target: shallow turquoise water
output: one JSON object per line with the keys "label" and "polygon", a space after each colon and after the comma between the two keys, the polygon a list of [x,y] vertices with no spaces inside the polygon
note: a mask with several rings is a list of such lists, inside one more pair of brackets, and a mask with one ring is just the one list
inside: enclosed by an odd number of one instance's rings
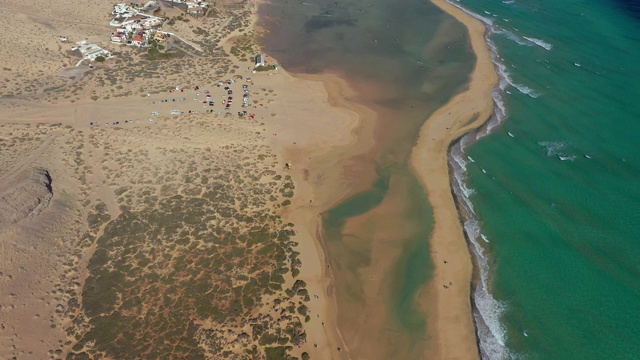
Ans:
{"label": "shallow turquoise water", "polygon": [[492,22],[492,37],[513,86],[503,81],[507,120],[503,125],[467,149],[467,187],[473,190],[470,198],[485,238],[470,236],[488,255],[489,283],[495,302],[478,297],[478,308],[483,308],[483,322],[490,323],[494,333],[481,328],[485,356],[489,358],[575,359],[630,359],[640,357],[640,209],[640,143],[637,139],[640,127],[640,23],[615,1],[517,1],[463,0],[462,5]]}

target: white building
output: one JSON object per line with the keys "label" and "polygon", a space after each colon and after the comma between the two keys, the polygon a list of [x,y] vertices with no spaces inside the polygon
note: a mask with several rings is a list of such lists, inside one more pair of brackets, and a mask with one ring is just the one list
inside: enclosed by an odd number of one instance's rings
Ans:
{"label": "white building", "polygon": [[83,59],[88,59],[86,60],[94,61],[97,57],[102,56],[106,58],[111,56],[110,52],[101,48],[95,44],[83,44],[76,48],[78,49],[83,56]]}
{"label": "white building", "polygon": [[133,16],[138,12],[126,3],[121,3],[119,4],[114,5],[114,9],[111,14],[117,17],[129,17]]}
{"label": "white building", "polygon": [[153,1],[149,1],[141,8],[143,9],[147,9],[155,5],[156,3],[156,1],[151,0]]}
{"label": "white building", "polygon": [[199,2],[197,3],[191,2],[187,2],[187,13],[193,15],[202,15],[206,6]]}
{"label": "white building", "polygon": [[87,53],[84,57],[89,60],[94,61],[97,57],[102,56],[106,58],[110,56],[109,52],[101,48],[99,48],[91,51]]}
{"label": "white building", "polygon": [[95,44],[90,44],[82,43],[77,49],[79,50],[82,55],[84,55],[89,52],[96,49],[96,48],[100,48]]}
{"label": "white building", "polygon": [[112,12],[113,15],[117,15],[125,12],[129,10],[130,6],[125,3],[114,4],[114,9]]}
{"label": "white building", "polygon": [[111,35],[111,41],[117,43],[122,43],[126,42],[127,38],[126,34],[121,32],[116,32]]}
{"label": "white building", "polygon": [[140,25],[144,28],[150,28],[162,25],[163,21],[163,19],[162,18],[154,17],[148,17],[150,18],[143,19],[140,23]]}
{"label": "white building", "polygon": [[265,56],[262,54],[258,54],[255,59],[255,65],[256,67],[261,66],[265,66]]}

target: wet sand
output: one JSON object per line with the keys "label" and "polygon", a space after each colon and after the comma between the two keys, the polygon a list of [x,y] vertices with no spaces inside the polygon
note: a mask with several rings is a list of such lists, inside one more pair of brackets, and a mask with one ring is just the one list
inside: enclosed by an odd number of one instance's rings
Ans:
{"label": "wet sand", "polygon": [[485,28],[480,22],[444,0],[431,0],[437,5],[463,23],[469,30],[472,48],[477,57],[477,62],[472,74],[468,89],[457,95],[430,117],[420,131],[420,138],[412,153],[411,163],[426,191],[434,211],[435,227],[430,239],[431,253],[435,266],[433,278],[428,290],[429,297],[424,299],[425,307],[429,313],[428,331],[433,340],[429,350],[430,358],[463,359],[479,358],[476,335],[472,316],[471,293],[472,262],[452,193],[449,176],[448,151],[451,144],[462,135],[480,126],[489,119],[493,111],[493,101],[490,93],[498,80],[484,36]]}
{"label": "wet sand", "polygon": [[284,71],[280,71],[270,79],[272,87],[287,93],[285,106],[279,112],[278,121],[271,124],[278,135],[272,138],[271,145],[276,153],[293,166],[290,172],[296,186],[296,195],[292,200],[292,204],[282,216],[295,224],[302,265],[299,278],[305,281],[311,295],[312,321],[305,324],[308,342],[302,349],[321,359],[349,359],[348,347],[339,328],[335,284],[321,235],[321,213],[351,191],[358,182],[345,180],[344,169],[348,166],[344,161],[351,156],[365,151],[373,144],[371,125],[362,121],[375,115],[367,108],[347,100],[353,93],[345,81],[333,74],[292,76]]}

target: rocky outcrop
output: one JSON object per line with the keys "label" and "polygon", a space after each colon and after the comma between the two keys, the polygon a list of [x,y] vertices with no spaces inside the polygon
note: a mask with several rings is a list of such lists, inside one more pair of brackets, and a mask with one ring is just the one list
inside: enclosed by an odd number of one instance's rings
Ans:
{"label": "rocky outcrop", "polygon": [[33,170],[31,174],[26,173],[21,176],[14,179],[13,183],[6,188],[0,190],[0,226],[16,222],[27,217],[37,215],[47,207],[53,195],[52,188],[52,178],[47,170],[39,168]]}

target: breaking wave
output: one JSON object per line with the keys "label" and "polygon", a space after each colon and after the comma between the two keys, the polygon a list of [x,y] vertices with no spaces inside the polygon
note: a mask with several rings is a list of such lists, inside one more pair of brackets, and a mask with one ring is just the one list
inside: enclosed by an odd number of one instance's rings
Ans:
{"label": "breaking wave", "polygon": [[[503,29],[495,24],[493,20],[489,18],[472,12],[468,10],[452,0],[447,0],[449,3],[482,22],[488,30],[486,39],[492,54],[493,60],[500,78],[500,90],[504,91],[509,84],[520,92],[533,98],[538,98],[542,94],[525,85],[517,83],[512,79],[506,65],[499,60],[497,48],[493,41],[489,38],[493,34],[506,34],[513,37],[513,40],[520,44],[530,46],[533,42],[527,38],[521,38],[513,33]],[[499,106],[504,110],[504,105],[496,104]]]}
{"label": "breaking wave", "polygon": [[547,50],[551,50],[553,47],[554,46],[540,39],[523,36],[523,38]]}
{"label": "breaking wave", "polygon": [[520,45],[527,46],[538,46],[548,51],[552,50],[553,46],[552,44],[548,43],[543,40],[531,37],[517,35],[517,34],[511,31],[498,26],[494,25],[496,29],[495,33],[503,35],[510,40]]}

